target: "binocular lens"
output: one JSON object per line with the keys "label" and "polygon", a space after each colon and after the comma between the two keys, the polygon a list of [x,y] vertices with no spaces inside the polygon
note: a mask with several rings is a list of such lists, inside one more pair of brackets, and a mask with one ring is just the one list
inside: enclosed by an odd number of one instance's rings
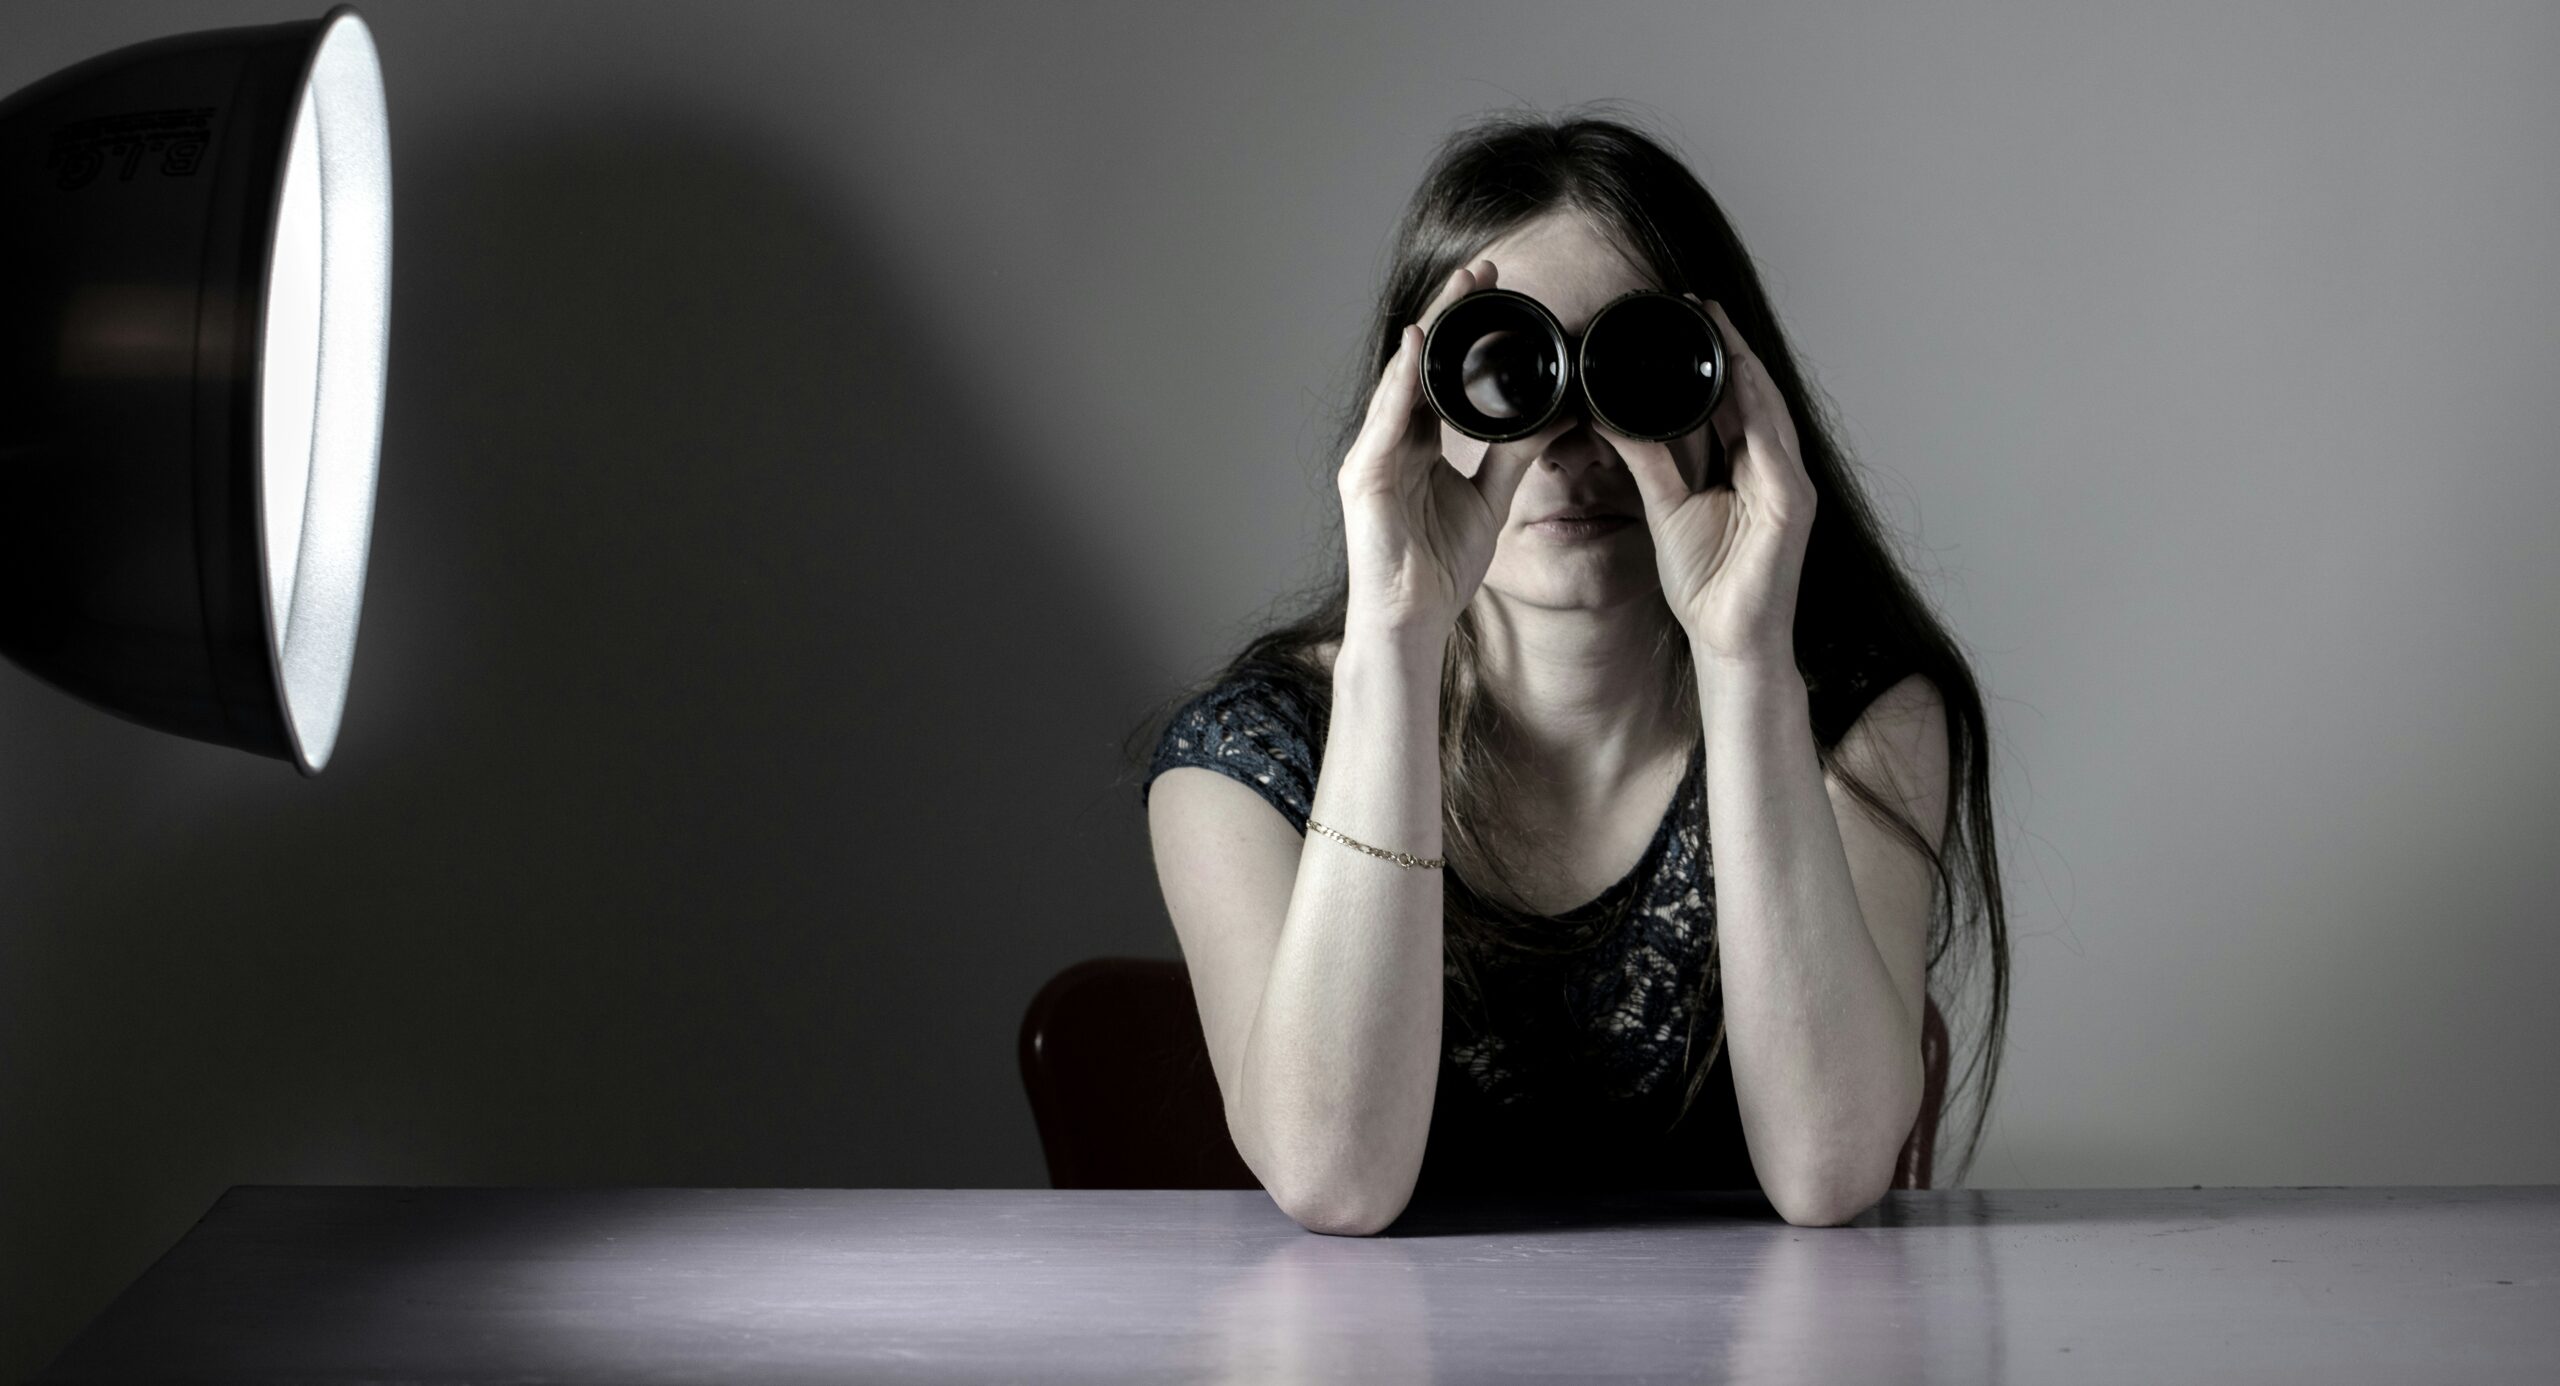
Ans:
{"label": "binocular lens", "polygon": [[1725,366],[1720,341],[1710,319],[1688,301],[1661,294],[1643,294],[1622,299],[1603,311],[1586,331],[1579,364],[1583,387],[1595,420],[1629,437],[1660,440],[1683,436],[1703,423],[1719,395]]}
{"label": "binocular lens", "polygon": [[1525,332],[1497,329],[1476,340],[1467,349],[1461,365],[1461,381],[1465,399],[1488,418],[1517,422],[1544,405],[1553,394],[1553,379],[1557,362],[1539,352],[1537,343]]}
{"label": "binocular lens", "polygon": [[1489,289],[1465,296],[1442,313],[1426,338],[1422,375],[1426,395],[1438,416],[1465,435],[1493,443],[1526,437],[1548,425],[1578,379],[1591,420],[1622,435],[1651,440],[1673,439],[1701,426],[1720,394],[1726,363],[1720,337],[1703,311],[1687,300],[1656,292],[1633,293],[1605,307],[1586,330],[1577,354],[1552,313],[1534,299],[1510,290]]}
{"label": "binocular lens", "polygon": [[1522,294],[1491,288],[1466,296],[1440,314],[1426,340],[1422,373],[1425,392],[1436,412],[1465,435],[1488,441],[1506,441],[1530,435],[1546,424],[1565,400],[1567,343],[1559,324],[1543,306]]}

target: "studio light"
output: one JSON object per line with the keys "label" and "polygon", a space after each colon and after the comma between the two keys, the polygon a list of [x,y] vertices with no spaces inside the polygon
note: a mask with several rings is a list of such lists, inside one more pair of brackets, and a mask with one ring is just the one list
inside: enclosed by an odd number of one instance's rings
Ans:
{"label": "studio light", "polygon": [[38,677],[102,709],[161,730],[288,760],[307,776],[326,765],[340,733],[368,557],[383,406],[390,284],[390,170],[385,101],[376,47],[361,17],[342,5],[317,20],[179,35],[124,48],[65,69],[0,101],[0,651]]}

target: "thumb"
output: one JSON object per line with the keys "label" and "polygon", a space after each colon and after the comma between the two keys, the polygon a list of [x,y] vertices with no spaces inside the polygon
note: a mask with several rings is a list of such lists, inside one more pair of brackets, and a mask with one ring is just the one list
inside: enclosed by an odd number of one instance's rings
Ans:
{"label": "thumb", "polygon": [[1543,432],[1526,439],[1490,445],[1472,480],[1498,527],[1507,521],[1518,489],[1536,459],[1551,438]]}
{"label": "thumb", "polygon": [[1603,432],[1604,436],[1617,452],[1636,485],[1649,520],[1657,525],[1685,504],[1692,492],[1667,443],[1628,438],[1611,432]]}

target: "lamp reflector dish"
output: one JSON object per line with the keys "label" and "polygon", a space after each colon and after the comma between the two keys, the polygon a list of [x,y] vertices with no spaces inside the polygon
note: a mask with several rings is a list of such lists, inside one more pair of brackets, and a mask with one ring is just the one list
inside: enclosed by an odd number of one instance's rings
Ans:
{"label": "lamp reflector dish", "polygon": [[268,278],[260,370],[260,534],[270,648],[298,766],[316,774],[334,749],[351,669],[371,532],[385,376],[390,285],[390,151],[378,53],[361,18],[344,9],[333,12],[315,54],[291,134]]}

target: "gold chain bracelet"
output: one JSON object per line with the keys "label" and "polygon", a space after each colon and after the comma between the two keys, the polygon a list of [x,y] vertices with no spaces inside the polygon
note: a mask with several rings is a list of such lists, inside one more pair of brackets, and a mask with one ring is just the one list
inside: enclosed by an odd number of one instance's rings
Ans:
{"label": "gold chain bracelet", "polygon": [[1445,858],[1423,858],[1406,853],[1384,850],[1358,841],[1309,817],[1307,828],[1362,852],[1406,868],[1435,869],[1445,867]]}

